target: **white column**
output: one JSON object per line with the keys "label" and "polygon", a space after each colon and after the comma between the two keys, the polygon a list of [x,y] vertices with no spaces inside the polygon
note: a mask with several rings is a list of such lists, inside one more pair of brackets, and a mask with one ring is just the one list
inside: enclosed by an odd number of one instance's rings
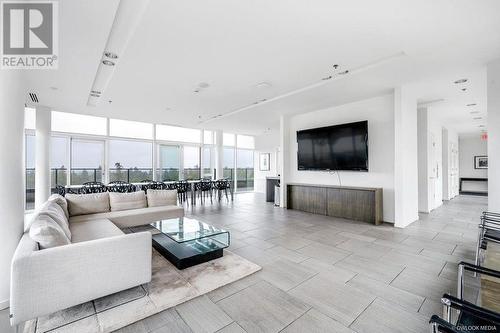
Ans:
{"label": "white column", "polygon": [[223,132],[222,130],[219,130],[215,131],[215,161],[216,179],[220,179],[223,178]]}
{"label": "white column", "polygon": [[488,187],[488,210],[491,211],[500,213],[500,59],[498,59],[487,65],[487,95],[488,133]]}
{"label": "white column", "polygon": [[394,119],[395,131],[395,165],[394,193],[395,201],[395,227],[405,227],[418,219],[418,164],[417,141],[417,100],[410,86],[403,86],[395,89],[394,94],[394,105],[395,115]]}
{"label": "white column", "polygon": [[290,150],[289,139],[290,135],[289,124],[289,116],[280,115],[280,151],[279,160],[280,170],[278,170],[280,177],[280,207],[287,208],[287,186],[289,174],[290,160]]}
{"label": "white column", "polygon": [[18,71],[2,70],[0,77],[0,170],[4,170],[4,175],[0,189],[0,310],[8,307],[10,280],[10,265],[12,256],[23,233],[24,223],[24,123],[24,108],[25,92],[21,77]]}
{"label": "white column", "polygon": [[36,107],[36,134],[35,138],[36,142],[35,149],[35,207],[38,207],[46,201],[50,195],[50,144],[51,122],[51,113],[49,108],[45,107]]}

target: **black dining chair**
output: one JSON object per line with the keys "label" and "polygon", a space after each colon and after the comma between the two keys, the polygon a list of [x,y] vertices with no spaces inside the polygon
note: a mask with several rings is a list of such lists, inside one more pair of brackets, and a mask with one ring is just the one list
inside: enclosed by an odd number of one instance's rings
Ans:
{"label": "black dining chair", "polygon": [[56,185],[55,188],[55,193],[56,193],[64,197],[66,193],[66,188],[64,186],[60,185]]}
{"label": "black dining chair", "polygon": [[227,200],[229,201],[228,194],[228,189],[230,193],[231,191],[231,198],[232,200],[231,184],[230,180],[226,179],[220,179],[216,181],[215,182],[214,187],[217,192],[219,202],[221,199],[223,191],[225,195]]}
{"label": "black dining chair", "polygon": [[167,189],[167,185],[165,183],[158,181],[150,181],[144,180],[146,181],[142,181],[140,187],[143,191],[147,192],[148,189],[157,190],[162,190]]}
{"label": "black dining chair", "polygon": [[99,182],[84,182],[80,191],[80,192],[84,194],[96,193],[100,193],[107,192],[107,188],[103,183]]}
{"label": "black dining chair", "polygon": [[136,188],[134,185],[123,181],[115,181],[108,183],[107,188],[108,192],[115,192],[122,193],[135,192]]}
{"label": "black dining chair", "polygon": [[190,189],[190,184],[185,180],[181,180],[175,183],[175,184],[179,199],[179,200],[181,203],[185,201],[188,202],[188,193]]}
{"label": "black dining chair", "polygon": [[195,193],[198,193],[200,200],[202,204],[205,202],[205,198],[206,196],[210,196],[211,203],[213,203],[213,187],[214,189],[213,182],[209,179],[201,179],[201,180],[195,183]]}

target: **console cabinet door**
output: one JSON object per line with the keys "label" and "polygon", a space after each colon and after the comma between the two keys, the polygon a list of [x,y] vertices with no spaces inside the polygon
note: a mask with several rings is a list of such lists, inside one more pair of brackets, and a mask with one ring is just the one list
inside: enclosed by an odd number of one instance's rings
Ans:
{"label": "console cabinet door", "polygon": [[294,209],[311,213],[318,214],[326,215],[327,208],[326,207],[326,188],[305,186],[288,186],[288,208]]}

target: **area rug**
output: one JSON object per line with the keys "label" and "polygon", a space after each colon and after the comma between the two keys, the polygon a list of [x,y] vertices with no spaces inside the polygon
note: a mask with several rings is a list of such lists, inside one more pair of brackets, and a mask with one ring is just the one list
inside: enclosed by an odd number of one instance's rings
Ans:
{"label": "area rug", "polygon": [[140,320],[236,281],[259,271],[261,267],[229,251],[224,251],[224,256],[214,260],[182,270],[179,270],[153,249],[152,266],[152,281],[148,284],[133,288],[89,302],[28,322],[24,329],[24,333],[67,333],[82,333],[111,332]]}

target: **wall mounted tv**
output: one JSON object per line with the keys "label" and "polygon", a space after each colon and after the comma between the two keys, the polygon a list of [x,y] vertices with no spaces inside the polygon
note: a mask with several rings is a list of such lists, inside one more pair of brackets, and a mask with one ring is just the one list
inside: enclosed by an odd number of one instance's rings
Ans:
{"label": "wall mounted tv", "polygon": [[337,170],[368,171],[368,121],[357,122],[297,131],[298,153],[298,170]]}

